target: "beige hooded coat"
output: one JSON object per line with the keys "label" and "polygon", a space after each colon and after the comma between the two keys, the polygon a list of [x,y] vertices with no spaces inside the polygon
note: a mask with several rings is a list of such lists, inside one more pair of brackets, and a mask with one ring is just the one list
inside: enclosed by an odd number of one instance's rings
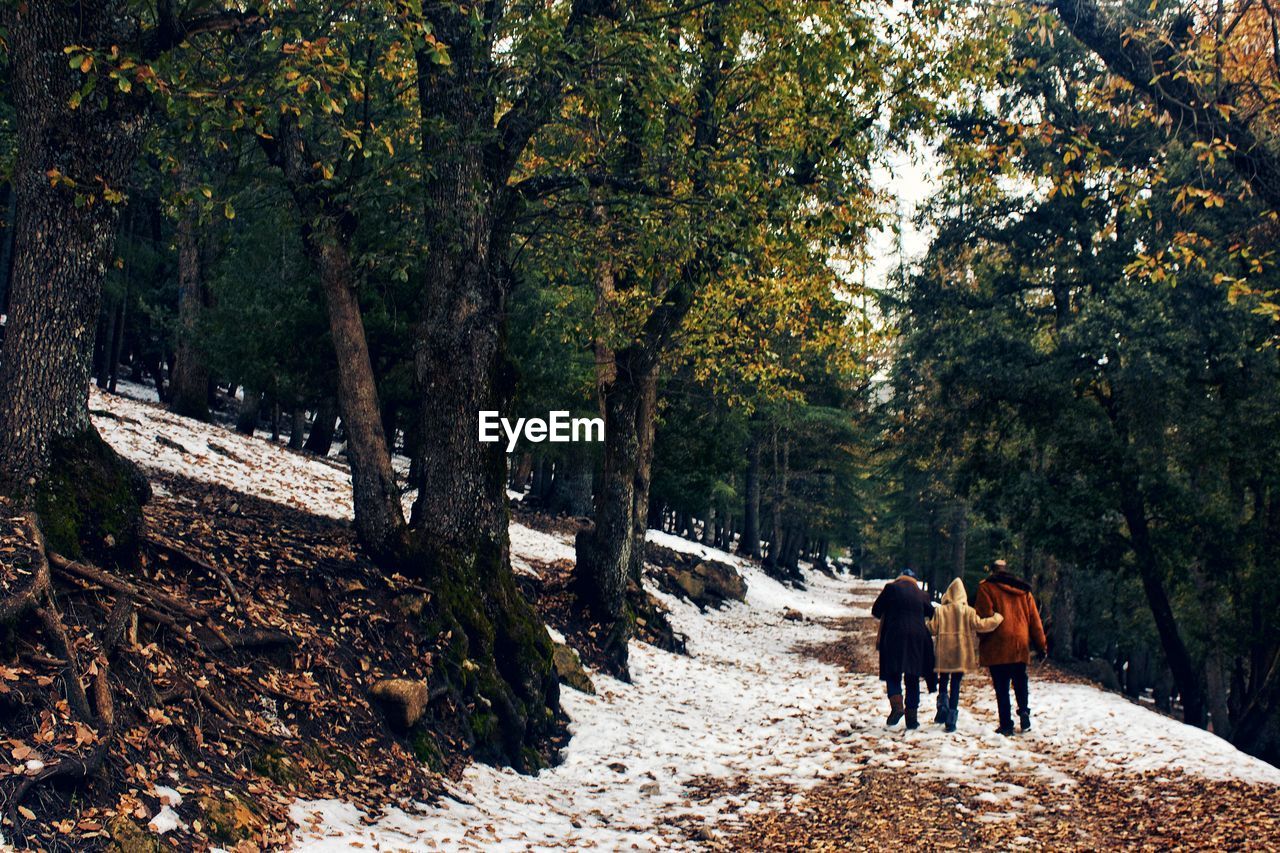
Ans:
{"label": "beige hooded coat", "polygon": [[998,612],[984,619],[968,603],[967,594],[962,580],[958,578],[953,580],[943,597],[941,604],[935,607],[933,616],[927,623],[935,639],[936,671],[940,673],[967,673],[976,671],[978,667],[978,632],[985,633],[995,630],[1003,620],[1003,616]]}

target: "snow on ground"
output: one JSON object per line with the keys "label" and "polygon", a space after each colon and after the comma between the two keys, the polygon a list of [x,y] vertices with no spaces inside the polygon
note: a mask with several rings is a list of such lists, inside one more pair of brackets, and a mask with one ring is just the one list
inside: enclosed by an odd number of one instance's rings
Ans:
{"label": "snow on ground", "polygon": [[[371,823],[349,804],[332,801],[297,802],[298,849],[322,851],[367,847],[507,850],[587,847],[655,849],[693,845],[668,821],[684,813],[712,823],[776,804],[754,800],[750,792],[691,806],[687,786],[702,777],[785,782],[798,789],[864,767],[907,768],[913,774],[985,786],[984,798],[1016,807],[1024,789],[1005,780],[1016,774],[1073,786],[1079,773],[1172,772],[1280,786],[1280,770],[1241,753],[1220,739],[1090,686],[1033,681],[1031,697],[1035,727],[1031,733],[1010,739],[994,734],[994,700],[985,677],[966,678],[959,731],[951,735],[927,723],[917,732],[885,729],[883,687],[874,677],[849,673],[799,652],[796,646],[834,639],[831,617],[863,616],[882,583],[810,574],[808,590],[787,588],[735,556],[652,530],[649,539],[663,546],[735,564],[748,582],[748,602],[701,614],[687,603],[662,595],[676,629],[688,635],[690,657],[672,655],[641,644],[632,644],[632,685],[594,674],[598,697],[563,690],[573,736],[560,765],[530,777],[481,765],[470,767],[447,799],[406,812],[393,808]],[[172,416],[159,408],[93,390],[90,406],[116,415],[94,419],[111,446],[143,465],[210,481],[331,517],[350,518],[350,479],[342,468],[266,441]],[[513,562],[519,571],[534,571],[532,560],[574,559],[569,539],[511,525]],[[185,447],[185,454],[157,441],[158,434]],[[211,449],[210,442],[232,452],[239,462]]]}
{"label": "snow on ground", "polygon": [[[450,849],[579,849],[584,847],[665,849],[680,845],[683,834],[663,822],[676,815],[693,814],[704,820],[743,809],[746,800],[726,799],[695,808],[687,804],[687,785],[701,777],[771,779],[805,787],[849,769],[848,757],[832,753],[832,732],[847,722],[846,673],[792,651],[796,644],[835,635],[829,628],[782,618],[787,606],[813,617],[839,612],[852,582],[818,578],[808,591],[787,596],[784,603],[767,593],[745,605],[700,615],[689,603],[663,596],[678,629],[688,634],[690,657],[677,656],[633,642],[630,685],[596,674],[597,697],[566,690],[561,693],[574,735],[563,763],[532,778],[480,765],[469,768],[453,795],[416,816],[394,810],[373,826],[366,826],[354,810],[334,802],[299,802],[294,808],[300,850],[348,850],[353,842],[389,845],[434,843]],[[749,569],[749,599],[768,586]]]}

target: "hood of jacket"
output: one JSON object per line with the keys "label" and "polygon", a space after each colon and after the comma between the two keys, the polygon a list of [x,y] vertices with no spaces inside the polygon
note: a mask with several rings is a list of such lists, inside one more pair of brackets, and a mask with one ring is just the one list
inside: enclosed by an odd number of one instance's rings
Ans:
{"label": "hood of jacket", "polygon": [[1004,572],[1000,572],[991,575],[987,580],[988,582],[1001,585],[1013,591],[1029,594],[1031,591],[1031,587],[1029,583],[1011,574]]}
{"label": "hood of jacket", "polygon": [[955,604],[966,605],[968,604],[967,592],[963,580],[959,578],[955,578],[947,588],[941,600],[942,605],[951,605]]}

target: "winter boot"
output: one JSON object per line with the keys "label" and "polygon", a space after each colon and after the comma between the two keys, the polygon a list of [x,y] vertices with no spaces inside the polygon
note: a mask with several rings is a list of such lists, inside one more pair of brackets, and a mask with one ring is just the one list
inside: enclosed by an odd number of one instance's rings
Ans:
{"label": "winter boot", "polygon": [[918,713],[918,709],[908,709],[906,712],[906,729],[913,730],[919,728]]}
{"label": "winter boot", "polygon": [[1018,714],[1020,723],[1020,730],[1025,733],[1032,729],[1030,710],[1019,710]]}
{"label": "winter boot", "polygon": [[940,688],[937,700],[937,712],[934,721],[937,724],[944,724],[948,717],[949,712],[948,701],[948,697]]}
{"label": "winter boot", "polygon": [[955,732],[957,727],[958,715],[958,708],[950,708],[947,713],[947,717],[945,723],[945,732]]}
{"label": "winter boot", "polygon": [[889,701],[891,709],[890,713],[887,719],[887,725],[891,727],[896,725],[902,718],[904,714],[904,703],[902,695],[898,694],[889,696]]}
{"label": "winter boot", "polygon": [[1001,724],[996,730],[997,734],[1007,737],[1013,736],[1014,730],[1012,724],[1004,725],[1006,724]]}

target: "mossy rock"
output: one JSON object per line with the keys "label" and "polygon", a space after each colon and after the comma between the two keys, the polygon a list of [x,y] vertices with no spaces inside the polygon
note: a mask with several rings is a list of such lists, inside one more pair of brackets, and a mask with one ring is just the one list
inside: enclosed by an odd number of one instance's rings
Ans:
{"label": "mossy rock", "polygon": [[306,774],[300,766],[282,749],[278,747],[270,747],[258,755],[253,762],[253,768],[258,774],[279,784],[286,787],[294,787],[306,780]]}
{"label": "mossy rock", "polygon": [[446,768],[444,755],[434,734],[420,726],[412,741],[412,749],[416,757],[423,762],[433,771],[437,773],[443,773]]}
{"label": "mossy rock", "polygon": [[557,674],[563,684],[586,694],[595,695],[596,691],[593,683],[583,667],[579,655],[574,649],[563,643],[556,643],[554,647],[554,663]]}
{"label": "mossy rock", "polygon": [[108,823],[106,827],[111,839],[107,849],[115,853],[159,853],[166,849],[158,836],[127,817],[119,816]]}
{"label": "mossy rock", "polygon": [[312,742],[302,746],[302,753],[314,766],[340,770],[349,777],[355,775],[358,765],[349,755],[324,744]]}
{"label": "mossy rock", "polygon": [[35,503],[48,548],[73,559],[86,559],[111,565],[131,566],[136,562],[143,522],[141,507],[151,496],[150,487],[138,468],[114,452],[94,429],[90,429],[72,438],[56,438],[51,445],[51,461],[49,471],[36,487]]}
{"label": "mossy rock", "polygon": [[229,793],[222,796],[204,795],[199,798],[198,803],[203,812],[208,836],[214,841],[233,845],[239,842],[260,836],[265,826],[265,821],[258,813],[237,796]]}

